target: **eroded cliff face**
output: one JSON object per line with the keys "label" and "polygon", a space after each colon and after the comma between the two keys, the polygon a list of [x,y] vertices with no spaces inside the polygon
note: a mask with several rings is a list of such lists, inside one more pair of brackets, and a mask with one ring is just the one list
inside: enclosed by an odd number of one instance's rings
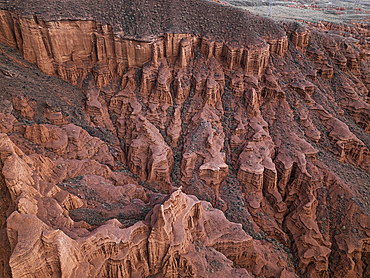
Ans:
{"label": "eroded cliff face", "polygon": [[[252,277],[245,268],[233,268],[233,263],[244,267],[251,262],[256,265],[253,271],[262,274],[271,266],[268,272],[278,276],[282,272],[290,272],[285,262],[279,267],[266,258],[267,247],[254,240],[242,230],[242,225],[229,222],[221,211],[214,209],[210,203],[198,200],[195,196],[188,196],[178,189],[167,196],[153,195],[149,201],[142,187],[135,182],[128,183],[127,178],[122,172],[114,173],[107,168],[102,172],[103,165],[96,163],[88,166],[86,162],[80,171],[75,171],[82,160],[53,160],[41,155],[27,156],[15,146],[6,134],[1,134],[0,141],[3,181],[14,211],[7,217],[6,231],[11,253],[9,260],[12,277],[56,276],[71,277],[99,277],[114,276],[125,277],[159,275],[166,277],[176,277],[184,275],[194,277],[228,277],[235,275],[242,277]],[[119,212],[121,218],[129,206],[131,215],[147,207],[152,208],[144,221],[139,221],[127,228],[116,219],[105,221],[104,217]],[[112,178],[117,180],[114,187],[111,181]],[[85,219],[79,221],[73,217]],[[93,230],[91,226],[100,226]],[[54,185],[61,180],[65,182]],[[78,209],[80,214],[75,216]]]}
{"label": "eroded cliff face", "polygon": [[[230,28],[236,28],[235,38],[225,31],[224,37],[203,28],[188,32],[178,24],[178,32],[164,32],[164,25],[143,41],[134,40],[129,28],[126,34],[117,31],[117,25],[88,20],[59,20],[53,18],[29,17],[7,10],[0,10],[0,42],[19,50],[25,60],[5,46],[1,46],[0,74],[4,95],[0,100],[0,180],[1,192],[0,239],[3,244],[0,250],[0,270],[3,277],[61,276],[66,277],[225,277],[298,277],[366,277],[370,275],[368,242],[370,231],[368,201],[370,155],[369,98],[370,35],[366,26],[348,28],[326,24],[277,23],[227,8],[226,17],[250,15],[249,24],[243,37],[241,27],[230,18]],[[38,88],[28,86],[38,78],[27,70],[38,71],[29,62],[33,63],[46,74],[59,77],[77,87],[36,72],[41,84]],[[340,30],[332,36],[324,30]],[[68,88],[68,96],[63,94],[61,87]]]}
{"label": "eroded cliff face", "polygon": [[[185,69],[195,49],[200,47],[206,58],[213,56],[220,61],[225,61],[229,70],[241,67],[247,72],[260,75],[268,61],[270,52],[282,55],[287,51],[287,38],[283,31],[265,40],[253,33],[243,41],[234,41],[230,39],[217,41],[207,35],[203,37],[196,35],[167,33],[148,42],[124,39],[115,34],[110,24],[103,25],[94,21],[69,20],[61,21],[45,21],[38,17],[29,18],[19,17],[16,13],[5,10],[0,10],[1,24],[0,42],[19,49],[23,54],[25,59],[35,64],[48,75],[58,76],[74,85],[81,86],[88,73],[93,73],[96,84],[100,89],[111,83],[117,83],[119,79],[126,70],[133,67],[141,67],[150,60],[153,67],[157,70],[159,61],[164,58],[170,63],[174,63],[178,59],[178,66]],[[150,76],[148,80],[144,80],[150,84],[143,85],[151,91]],[[148,69],[148,74],[151,75],[153,71]]]}

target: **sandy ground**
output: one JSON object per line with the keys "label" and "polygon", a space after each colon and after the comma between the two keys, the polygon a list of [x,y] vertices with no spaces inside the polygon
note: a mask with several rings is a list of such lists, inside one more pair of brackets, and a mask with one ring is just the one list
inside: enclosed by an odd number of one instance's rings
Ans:
{"label": "sandy ground", "polygon": [[[360,0],[356,5],[356,0],[336,1],[337,0],[329,1],[322,0],[314,1],[297,0],[299,1],[273,1],[272,16],[276,20],[293,19],[299,19],[316,22],[321,20],[337,23],[363,22],[365,21],[370,22],[370,1],[366,0]],[[267,16],[268,0],[257,1],[251,0],[226,0],[223,2],[227,2],[235,6],[245,9],[262,16]],[[314,10],[314,8],[319,9],[321,10]]]}

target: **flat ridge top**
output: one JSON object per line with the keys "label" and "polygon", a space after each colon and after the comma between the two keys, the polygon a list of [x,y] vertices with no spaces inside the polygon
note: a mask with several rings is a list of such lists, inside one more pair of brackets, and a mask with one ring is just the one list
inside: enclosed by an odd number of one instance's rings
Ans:
{"label": "flat ridge top", "polygon": [[217,40],[236,41],[241,44],[250,43],[259,43],[261,37],[278,38],[285,35],[284,30],[271,19],[259,16],[238,8],[205,0],[161,0],[157,1],[143,0],[120,0],[116,1],[110,0],[51,0],[47,1],[35,0],[22,1],[18,0],[0,1],[0,8],[17,12],[19,16],[26,17],[35,16],[47,21],[60,20],[93,20],[104,25],[108,24],[112,26],[114,33],[124,38],[130,38],[139,40],[150,41],[165,33],[189,33],[202,36],[206,35]]}

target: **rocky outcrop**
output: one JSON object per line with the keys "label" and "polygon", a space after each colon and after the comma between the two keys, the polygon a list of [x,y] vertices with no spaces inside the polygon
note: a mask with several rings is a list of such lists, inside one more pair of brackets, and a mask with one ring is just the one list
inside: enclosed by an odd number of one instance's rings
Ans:
{"label": "rocky outcrop", "polygon": [[[226,5],[199,0],[179,1],[136,1],[90,2],[88,7],[79,0],[70,3],[69,15],[53,1],[39,5],[38,0],[30,0],[0,12],[0,41],[18,50],[2,45],[0,59],[0,132],[7,132],[0,136],[0,276],[133,277],[137,276],[246,277],[367,277],[369,272],[369,224],[368,195],[370,162],[369,111],[369,73],[368,29],[365,24],[349,27],[324,23],[277,23],[265,17],[259,17]],[[74,85],[44,74],[29,62],[50,75],[61,77]],[[35,11],[35,7],[41,10],[32,18],[24,13]],[[12,5],[0,1],[0,7]],[[59,16],[50,15],[57,9]]]}
{"label": "rocky outcrop", "polygon": [[240,154],[238,163],[240,166],[238,173],[238,179],[242,184],[247,201],[252,208],[259,208],[263,197],[263,189],[265,188],[269,195],[275,199],[275,203],[280,206],[279,210],[284,209],[281,205],[282,199],[277,189],[277,173],[271,158],[274,145],[269,135],[264,129],[267,125],[262,118],[252,118],[249,125],[254,129],[255,133],[252,138],[252,140],[246,144],[244,151]]}
{"label": "rocky outcrop", "polygon": [[292,44],[298,49],[304,50],[307,47],[309,39],[310,31],[306,28],[302,26],[299,26],[299,27],[290,33]]}
{"label": "rocky outcrop", "polygon": [[173,147],[176,147],[181,134],[181,122],[182,124],[181,117],[181,112],[180,108],[176,108],[170,123],[167,129],[167,135],[170,139]]}
{"label": "rocky outcrop", "polygon": [[[41,70],[50,75],[59,77],[81,87],[83,81],[90,72],[93,76],[97,86],[101,88],[115,81],[130,67],[141,67],[150,60],[156,69],[160,60],[165,57],[172,63],[178,59],[177,63],[181,69],[187,66],[197,44],[200,40],[202,52],[208,58],[213,55],[221,62],[225,62],[230,70],[234,68],[241,67],[247,72],[259,75],[266,65],[271,52],[283,56],[287,50],[287,38],[282,31],[279,37],[267,37],[265,42],[262,38],[254,37],[252,42],[240,46],[231,41],[218,43],[200,36],[192,36],[188,34],[177,34],[167,33],[161,38],[144,41],[138,41],[121,38],[120,32],[115,32],[110,24],[103,25],[94,21],[45,21],[40,18],[22,18],[11,12],[2,9],[1,13],[2,21],[2,32],[0,36],[0,41],[17,48],[22,52],[26,60],[36,64]],[[89,102],[94,107],[94,99]],[[225,48],[225,56],[221,53]]]}
{"label": "rocky outcrop", "polygon": [[12,132],[14,129],[14,124],[15,124],[17,120],[16,119],[13,115],[9,114],[0,113],[0,132],[5,133]]}
{"label": "rocky outcrop", "polygon": [[[130,170],[142,180],[145,180],[151,182],[159,182],[170,186],[170,175],[173,162],[173,156],[172,151],[164,141],[158,130],[145,118],[140,116],[135,119],[135,128],[132,135],[132,140],[129,146],[127,159]],[[169,190],[168,186],[166,189]]]}
{"label": "rocky outcrop", "polygon": [[[254,246],[253,239],[241,229],[241,225],[230,223],[220,211],[213,209],[211,205],[192,196],[187,196],[179,189],[173,192],[164,203],[157,204],[147,216],[145,222],[141,221],[125,229],[116,219],[108,221],[92,232],[88,232],[90,225],[83,221],[75,222],[68,215],[74,215],[74,211],[86,205],[85,200],[91,192],[95,192],[95,200],[88,198],[87,205],[91,202],[106,198],[111,202],[125,203],[120,196],[145,199],[140,189],[132,185],[114,187],[103,183],[105,188],[93,183],[94,176],[85,176],[85,182],[79,181],[81,190],[85,183],[91,191],[82,190],[83,195],[78,194],[79,198],[66,192],[72,185],[61,184],[61,189],[49,183],[41,168],[36,166],[42,160],[33,160],[24,155],[5,135],[1,135],[2,172],[16,208],[7,221],[7,233],[12,253],[9,263],[13,277],[28,275],[58,275],[88,277],[97,277],[116,274],[126,278],[135,275],[148,276],[160,273],[166,277],[178,276],[180,268],[191,276],[220,277],[238,274],[244,277],[252,277],[245,269],[233,269],[231,258],[237,264],[244,265],[243,260],[246,256],[245,251],[246,246],[256,265],[252,272],[260,272],[266,262],[257,258],[264,254]],[[94,225],[92,216],[84,218]],[[282,269],[272,266],[278,274]],[[36,179],[32,177],[32,171],[36,171]],[[3,152],[5,146],[9,151]]]}
{"label": "rocky outcrop", "polygon": [[[225,152],[222,152],[225,135],[222,130],[222,126],[217,111],[207,103],[215,103],[215,98],[208,95],[205,95],[203,100],[199,99],[199,102],[204,105],[202,109],[192,117],[191,122],[193,127],[186,137],[185,142],[186,148],[184,152],[184,157],[181,166],[181,170],[184,182],[189,186],[193,186],[191,181],[194,177],[194,175],[214,190],[214,194],[219,195],[219,185],[228,176],[228,165],[224,162],[226,162]],[[207,86],[206,92],[211,89]],[[197,174],[193,172],[197,170]]]}
{"label": "rocky outcrop", "polygon": [[36,144],[38,144],[67,159],[89,159],[93,157],[97,161],[110,165],[114,164],[112,155],[111,155],[107,146],[100,139],[91,136],[82,128],[72,124],[66,125],[61,128],[51,125],[35,125],[26,127],[24,137]]}
{"label": "rocky outcrop", "polygon": [[12,98],[12,103],[15,110],[19,112],[24,118],[31,120],[33,119],[35,113],[33,109],[25,97],[21,96],[22,97],[17,97],[13,99]]}
{"label": "rocky outcrop", "polygon": [[270,49],[269,49],[271,53],[274,53],[282,57],[284,56],[287,51],[288,45],[288,40],[287,36],[283,36],[283,37],[276,39],[270,39],[268,38],[266,39],[269,45],[270,45]]}
{"label": "rocky outcrop", "polygon": [[330,80],[333,76],[333,66],[329,63],[328,63],[327,59],[324,54],[324,52],[313,45],[309,45],[307,48],[306,52],[308,57],[316,64],[317,64],[317,71],[319,75],[325,79]]}
{"label": "rocky outcrop", "polygon": [[86,99],[85,104],[85,108],[86,112],[89,116],[93,126],[99,127],[103,127],[110,131],[113,134],[117,133],[112,123],[108,110],[108,106],[103,96],[104,88],[102,94],[98,88],[93,76],[91,73],[88,73],[82,84],[82,92]]}
{"label": "rocky outcrop", "polygon": [[365,87],[363,91],[356,88],[355,84],[344,83],[341,87],[341,91],[344,93],[342,99],[341,97],[340,106],[349,112],[356,123],[358,125],[368,133],[370,133],[370,128],[367,120],[369,116],[370,109],[370,105],[365,101],[368,91]]}

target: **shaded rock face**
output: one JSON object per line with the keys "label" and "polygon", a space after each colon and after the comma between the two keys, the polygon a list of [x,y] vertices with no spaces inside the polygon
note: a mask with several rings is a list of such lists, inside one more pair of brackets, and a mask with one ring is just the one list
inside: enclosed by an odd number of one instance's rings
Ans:
{"label": "shaded rock face", "polygon": [[[327,24],[276,23],[229,7],[198,0],[200,5],[222,10],[224,26],[217,25],[208,14],[205,23],[190,30],[181,25],[190,18],[188,13],[171,29],[168,21],[160,19],[151,32],[134,28],[144,19],[116,24],[102,20],[105,10],[88,20],[76,19],[73,9],[69,20],[25,16],[23,6],[0,11],[0,61],[0,81],[3,85],[0,100],[0,277],[234,277],[366,277],[370,275],[368,246],[370,230],[368,198],[370,181],[369,72],[370,67],[369,32]],[[70,91],[68,96],[59,91],[42,92],[44,87],[25,89],[31,81],[29,68],[41,78],[43,74],[28,62],[34,63],[44,73],[58,77],[76,86],[48,76],[49,87],[65,87]],[[157,9],[164,10],[160,3],[149,12],[143,1],[143,11],[149,18]],[[4,45],[18,49],[23,57]],[[182,9],[188,5],[175,2]]]}

